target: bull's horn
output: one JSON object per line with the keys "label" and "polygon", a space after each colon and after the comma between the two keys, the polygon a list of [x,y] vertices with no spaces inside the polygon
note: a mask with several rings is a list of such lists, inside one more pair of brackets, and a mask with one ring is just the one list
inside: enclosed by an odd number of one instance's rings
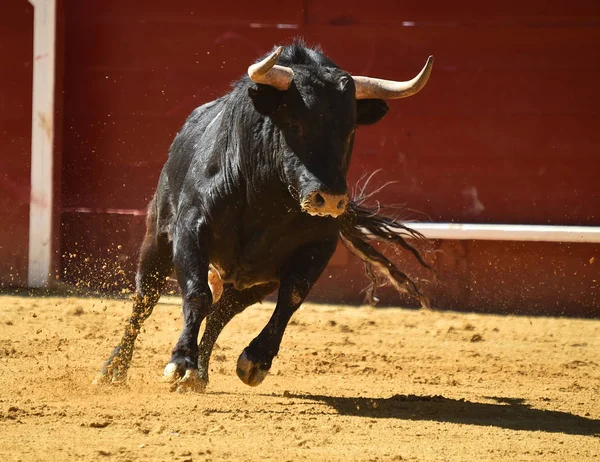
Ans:
{"label": "bull's horn", "polygon": [[411,80],[403,82],[401,81],[393,81],[367,77],[361,76],[352,76],[355,82],[356,92],[356,99],[395,99],[408,97],[413,95],[420,91],[426,84],[431,73],[433,62],[433,56],[429,56],[428,60],[419,74]]}
{"label": "bull's horn", "polygon": [[286,90],[290,87],[294,74],[292,69],[288,67],[276,65],[277,62],[282,52],[282,47],[278,47],[276,50],[263,60],[250,66],[248,69],[248,74],[251,80],[256,83],[268,85],[280,90]]}

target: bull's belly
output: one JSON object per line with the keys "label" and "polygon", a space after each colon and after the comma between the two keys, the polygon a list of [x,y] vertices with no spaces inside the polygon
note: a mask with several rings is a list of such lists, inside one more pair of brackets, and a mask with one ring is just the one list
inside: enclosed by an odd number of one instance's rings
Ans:
{"label": "bull's belly", "polygon": [[237,271],[227,276],[223,279],[225,283],[231,283],[236,290],[244,290],[254,286],[278,281],[278,277],[270,272],[260,271]]}
{"label": "bull's belly", "polygon": [[216,293],[221,294],[223,285],[229,283],[237,290],[241,291],[255,286],[280,281],[274,271],[266,271],[264,269],[240,269],[226,270],[216,265],[211,264],[209,270],[209,284],[213,293],[213,300],[216,301],[215,297]]}
{"label": "bull's belly", "polygon": [[[279,281],[282,267],[289,264],[297,250],[296,239],[288,238],[286,243],[271,238],[272,245],[265,244],[263,239],[255,239],[251,245],[239,245],[231,249],[218,248],[210,262],[221,277],[223,283],[230,283],[237,290],[244,290],[255,286]],[[305,242],[300,242],[301,247]]]}
{"label": "bull's belly", "polygon": [[237,290],[244,290],[256,286],[280,281],[282,270],[293,262],[296,255],[308,246],[319,244],[330,235],[335,236],[339,232],[337,223],[327,221],[323,222],[319,219],[301,213],[293,220],[286,216],[287,222],[271,224],[266,223],[261,227],[256,226],[251,230],[247,230],[235,240],[223,239],[220,235],[213,243],[211,257],[211,263],[218,273],[223,284],[229,283]]}

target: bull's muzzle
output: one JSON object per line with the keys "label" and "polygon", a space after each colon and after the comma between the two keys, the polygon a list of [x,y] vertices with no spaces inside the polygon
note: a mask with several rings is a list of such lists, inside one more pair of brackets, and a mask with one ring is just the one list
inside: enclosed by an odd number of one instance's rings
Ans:
{"label": "bull's muzzle", "polygon": [[301,205],[302,210],[307,213],[314,216],[320,216],[337,217],[341,215],[345,212],[348,202],[348,196],[345,194],[341,195],[324,193],[326,192],[317,191],[308,195],[302,200]]}

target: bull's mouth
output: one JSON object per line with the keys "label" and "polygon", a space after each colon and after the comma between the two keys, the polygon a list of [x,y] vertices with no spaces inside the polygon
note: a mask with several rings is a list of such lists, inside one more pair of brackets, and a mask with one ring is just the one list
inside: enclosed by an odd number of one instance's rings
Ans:
{"label": "bull's mouth", "polygon": [[344,214],[345,210],[341,212],[332,213],[324,212],[317,212],[309,210],[304,209],[306,208],[301,207],[303,212],[304,212],[312,216],[325,217],[329,217],[336,218]]}

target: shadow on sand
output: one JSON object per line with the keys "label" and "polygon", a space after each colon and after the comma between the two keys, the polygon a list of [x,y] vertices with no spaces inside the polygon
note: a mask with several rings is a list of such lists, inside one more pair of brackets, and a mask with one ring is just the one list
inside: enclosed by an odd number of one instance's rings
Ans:
{"label": "shadow on sand", "polygon": [[600,437],[600,421],[564,412],[532,408],[521,399],[494,397],[486,397],[486,399],[494,400],[498,403],[480,403],[467,401],[463,399],[453,399],[437,396],[395,395],[389,398],[358,398],[286,393],[285,397],[321,402],[335,409],[342,415],[376,418],[391,418],[407,420],[422,420],[497,427],[516,430],[538,431]]}

